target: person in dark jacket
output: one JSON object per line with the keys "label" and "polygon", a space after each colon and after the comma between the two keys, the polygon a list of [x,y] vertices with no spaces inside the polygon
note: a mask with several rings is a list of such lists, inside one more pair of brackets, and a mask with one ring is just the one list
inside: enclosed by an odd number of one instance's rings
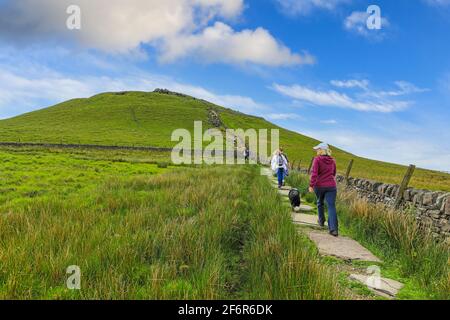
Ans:
{"label": "person in dark jacket", "polygon": [[314,159],[311,174],[309,192],[315,192],[317,197],[317,201],[319,217],[319,225],[324,226],[325,222],[324,203],[326,201],[328,209],[328,222],[330,234],[336,237],[338,236],[338,221],[335,202],[336,202],[337,191],[336,176],[336,163],[335,159],[331,157],[331,151],[327,143],[321,143],[313,149],[317,151],[317,157]]}
{"label": "person in dark jacket", "polygon": [[249,161],[250,155],[250,150],[248,146],[246,146],[244,151],[244,155],[245,161]]}

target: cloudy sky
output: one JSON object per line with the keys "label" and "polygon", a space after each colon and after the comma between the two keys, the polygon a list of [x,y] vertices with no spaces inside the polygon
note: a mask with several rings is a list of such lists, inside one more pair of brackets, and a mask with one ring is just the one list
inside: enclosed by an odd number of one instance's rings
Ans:
{"label": "cloudy sky", "polygon": [[[251,114],[258,115],[287,128],[323,140],[364,157],[405,164],[413,163],[426,168],[450,171],[450,40],[450,0],[222,0],[0,0],[0,118],[6,118],[54,104],[75,97],[86,97],[105,91],[138,90],[150,91],[159,86],[182,92]],[[367,7],[376,3],[381,9],[381,31],[367,28]],[[81,10],[81,30],[69,30],[67,26],[68,8],[76,4]]]}

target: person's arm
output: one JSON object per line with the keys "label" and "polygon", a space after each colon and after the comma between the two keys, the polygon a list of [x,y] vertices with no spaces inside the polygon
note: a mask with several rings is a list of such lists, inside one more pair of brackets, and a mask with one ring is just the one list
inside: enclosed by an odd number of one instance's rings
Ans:
{"label": "person's arm", "polygon": [[311,174],[310,181],[310,188],[314,188],[317,182],[318,178],[318,173],[319,169],[318,160],[316,157],[313,162]]}
{"label": "person's arm", "polygon": [[276,156],[273,156],[271,162],[271,167],[273,171],[276,171]]}
{"label": "person's arm", "polygon": [[336,166],[337,168],[336,161],[335,159],[334,162],[334,169],[333,174],[335,178],[337,175],[337,170]]}

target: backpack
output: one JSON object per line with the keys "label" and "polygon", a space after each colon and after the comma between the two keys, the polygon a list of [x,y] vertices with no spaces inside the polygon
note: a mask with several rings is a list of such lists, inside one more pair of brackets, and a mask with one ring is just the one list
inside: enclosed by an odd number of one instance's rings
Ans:
{"label": "backpack", "polygon": [[284,160],[282,155],[279,155],[278,158],[278,164],[280,168],[283,167],[284,163]]}
{"label": "backpack", "polygon": [[291,189],[289,193],[289,198],[292,208],[300,207],[301,203],[301,199],[299,190],[294,188],[295,189]]}

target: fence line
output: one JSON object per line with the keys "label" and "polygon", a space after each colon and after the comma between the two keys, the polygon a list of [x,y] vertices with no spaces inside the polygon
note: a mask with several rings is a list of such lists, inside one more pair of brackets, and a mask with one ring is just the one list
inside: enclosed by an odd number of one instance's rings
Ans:
{"label": "fence line", "polygon": [[[143,151],[171,152],[173,151],[178,152],[183,150],[186,151],[190,151],[192,155],[203,154],[204,150],[197,150],[191,149],[191,150],[172,148],[165,147],[145,146],[132,146],[106,145],[84,144],[71,144],[55,143],[11,142],[0,142],[0,146],[17,148],[24,147],[41,147],[50,148],[73,149],[82,149],[105,150],[120,150]],[[231,155],[235,159],[244,159],[244,157],[239,151],[235,149],[234,151],[230,151],[222,150],[222,155],[225,156]],[[250,159],[258,163],[263,163],[266,161],[256,156],[251,155]],[[216,153],[213,151],[211,156],[215,156]]]}

